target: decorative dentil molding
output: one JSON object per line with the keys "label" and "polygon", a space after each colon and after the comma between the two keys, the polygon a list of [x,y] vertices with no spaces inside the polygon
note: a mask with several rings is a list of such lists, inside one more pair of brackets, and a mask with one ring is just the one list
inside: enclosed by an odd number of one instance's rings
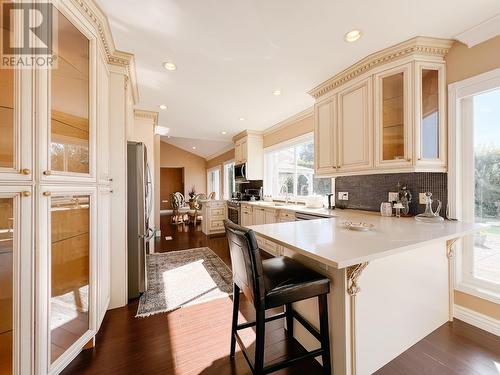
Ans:
{"label": "decorative dentil molding", "polygon": [[153,126],[156,126],[158,123],[158,119],[159,113],[157,112],[145,110],[135,109],[134,112],[134,118],[138,119],[149,120],[152,122]]}
{"label": "decorative dentil molding", "polygon": [[358,281],[364,269],[369,265],[368,261],[363,263],[348,267],[346,271],[347,281],[348,281],[347,292],[350,296],[356,296],[361,289],[358,285]]}
{"label": "decorative dentil molding", "polygon": [[99,35],[100,41],[107,58],[108,64],[122,67],[126,69],[127,75],[130,81],[134,103],[138,103],[139,97],[137,83],[134,55],[126,52],[122,51],[116,49],[107,17],[100,7],[96,4],[94,0],[70,0],[95,27]]}
{"label": "decorative dentil molding", "polygon": [[416,37],[409,40],[370,55],[317,86],[308,92],[312,96],[316,99],[361,75],[381,65],[410,56],[415,56],[437,58],[444,58],[453,44],[453,40],[422,37]]}

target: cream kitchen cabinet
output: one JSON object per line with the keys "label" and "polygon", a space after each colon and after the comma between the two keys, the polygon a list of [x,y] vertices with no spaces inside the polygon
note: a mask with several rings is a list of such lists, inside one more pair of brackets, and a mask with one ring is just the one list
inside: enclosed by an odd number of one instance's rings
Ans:
{"label": "cream kitchen cabinet", "polygon": [[295,213],[291,211],[281,210],[280,211],[278,217],[278,222],[291,222],[295,221]]}
{"label": "cream kitchen cabinet", "polygon": [[0,343],[0,374],[33,374],[34,348],[35,343],[32,329],[34,325],[30,312],[34,310],[33,291],[34,282],[32,270],[35,265],[34,253],[32,243],[34,239],[33,222],[34,207],[33,190],[31,186],[0,186]]}
{"label": "cream kitchen cabinet", "polygon": [[337,149],[336,145],[337,135],[337,96],[329,97],[315,104],[314,112],[315,120],[315,129],[314,133],[315,137],[315,169],[317,174],[331,174],[337,172]]}
{"label": "cream kitchen cabinet", "polygon": [[422,172],[443,172],[447,171],[446,147],[445,56],[454,41],[439,39],[418,37],[369,56],[308,92],[315,98],[315,174],[321,176],[336,176],[381,173]]}
{"label": "cream kitchen cabinet", "polygon": [[263,137],[261,132],[247,130],[241,133],[232,138],[235,145],[235,164],[245,164],[245,176],[247,180],[263,180],[264,162]]}
{"label": "cream kitchen cabinet", "polygon": [[377,168],[395,168],[408,167],[412,165],[412,144],[413,122],[411,116],[413,106],[412,99],[412,63],[402,65],[392,68],[379,73],[374,76],[375,86],[375,159]]}
{"label": "cream kitchen cabinet", "polygon": [[370,169],[373,164],[373,157],[372,153],[373,143],[373,125],[372,102],[372,77],[369,77],[338,92],[338,140],[337,144],[338,150],[338,173],[357,171]]}
{"label": "cream kitchen cabinet", "polygon": [[[264,224],[271,224],[277,222],[277,211],[273,208],[266,208],[255,206],[253,208],[253,225]],[[270,254],[274,256],[279,256],[281,253],[281,246],[272,241],[267,240],[257,235],[257,240],[260,248]]]}
{"label": "cream kitchen cabinet", "polygon": [[[120,284],[127,265],[111,275],[111,216],[119,216],[120,208],[126,208],[126,199],[117,200],[109,185],[111,173],[114,177],[121,166],[110,167],[110,156],[125,162],[122,170],[126,171],[126,157],[125,114],[133,109],[133,100],[113,106],[109,101],[135,92],[135,76],[131,54],[116,51],[108,30],[101,26],[107,24],[106,18],[91,0],[51,2],[54,15],[53,32],[57,34],[58,43],[54,51],[58,62],[56,69],[37,69],[33,68],[0,70],[0,342],[0,373],[19,375],[23,374],[50,375],[60,373],[83,349],[91,345],[113,295],[124,294],[126,304],[126,279]],[[123,152],[110,146],[110,129],[119,129],[123,125],[123,137],[113,137],[114,141],[124,145]],[[122,78],[122,84],[115,87],[111,94],[109,78],[111,70]],[[126,247],[116,245],[112,264],[119,264],[120,255],[126,256]],[[21,22],[12,22],[13,35],[19,35]],[[114,237],[124,237],[126,228],[114,232]],[[121,118],[111,124],[111,114]],[[111,288],[113,275],[118,280]],[[126,183],[116,187],[121,192]]]}
{"label": "cream kitchen cabinet", "polygon": [[235,164],[241,164],[247,162],[248,155],[248,145],[247,140],[248,139],[244,138],[237,141],[236,140],[235,147]]}
{"label": "cream kitchen cabinet", "polygon": [[32,181],[33,177],[33,163],[32,156],[33,145],[31,117],[32,109],[31,96],[20,94],[32,91],[32,75],[29,70],[21,69],[0,69],[0,178],[3,181],[22,182]]}
{"label": "cream kitchen cabinet", "polygon": [[253,225],[253,207],[250,205],[242,204],[241,207],[241,225],[244,226],[249,226]]}
{"label": "cream kitchen cabinet", "polygon": [[225,201],[212,200],[202,202],[202,211],[201,213],[203,218],[202,223],[202,232],[207,235],[211,235],[220,234],[225,232],[224,224],[224,220],[227,219],[227,206]]}
{"label": "cream kitchen cabinet", "polygon": [[253,209],[253,225],[261,225],[266,223],[265,220],[265,209],[261,207],[254,206]]}

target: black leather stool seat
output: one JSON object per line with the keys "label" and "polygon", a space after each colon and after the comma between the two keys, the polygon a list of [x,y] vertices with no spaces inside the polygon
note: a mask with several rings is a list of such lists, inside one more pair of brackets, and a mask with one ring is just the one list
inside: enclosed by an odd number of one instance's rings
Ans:
{"label": "black leather stool seat", "polygon": [[330,280],[326,277],[308,268],[288,257],[277,257],[262,261],[263,272],[265,288],[265,304],[266,308],[271,308],[306,299],[329,293],[330,284]]}

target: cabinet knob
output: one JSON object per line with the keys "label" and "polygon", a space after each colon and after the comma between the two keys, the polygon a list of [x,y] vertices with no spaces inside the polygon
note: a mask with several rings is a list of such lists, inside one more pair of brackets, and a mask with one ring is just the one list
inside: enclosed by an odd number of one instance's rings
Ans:
{"label": "cabinet knob", "polygon": [[23,191],[22,193],[21,191],[21,196],[26,197],[27,197],[31,196],[31,192],[29,191]]}
{"label": "cabinet knob", "polygon": [[108,178],[108,181],[111,182],[113,181],[113,178]]}
{"label": "cabinet knob", "polygon": [[21,170],[21,173],[24,175],[29,175],[31,174],[31,170],[27,168],[25,168]]}
{"label": "cabinet knob", "polygon": [[411,158],[407,158],[407,161],[410,162],[413,160]]}
{"label": "cabinet knob", "polygon": [[47,170],[42,173],[47,176],[48,176],[52,174],[53,173],[49,170]]}
{"label": "cabinet knob", "polygon": [[45,191],[44,193],[43,191],[43,196],[48,197],[52,196],[51,195],[51,192],[49,191]]}

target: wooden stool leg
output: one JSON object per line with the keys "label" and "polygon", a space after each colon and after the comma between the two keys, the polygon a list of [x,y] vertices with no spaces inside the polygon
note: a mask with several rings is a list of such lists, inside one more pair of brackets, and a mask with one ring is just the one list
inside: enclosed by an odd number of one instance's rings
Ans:
{"label": "wooden stool leg", "polygon": [[233,284],[233,309],[232,324],[231,341],[230,354],[230,358],[234,358],[235,354],[236,338],[236,330],[238,323],[239,302],[240,294],[240,288],[235,284]]}
{"label": "wooden stool leg", "polygon": [[320,324],[321,346],[325,352],[322,356],[323,368],[324,375],[325,374],[331,375],[331,361],[330,354],[329,335],[328,312],[328,307],[327,294],[324,294],[319,296],[318,297]]}
{"label": "wooden stool leg", "polygon": [[286,323],[288,336],[291,338],[293,338],[293,313],[292,304],[290,303],[288,304],[286,304]]}
{"label": "wooden stool leg", "polygon": [[255,351],[254,374],[259,375],[263,375],[264,361],[264,355],[265,333],[265,311],[263,308],[259,308],[256,312],[256,332]]}

